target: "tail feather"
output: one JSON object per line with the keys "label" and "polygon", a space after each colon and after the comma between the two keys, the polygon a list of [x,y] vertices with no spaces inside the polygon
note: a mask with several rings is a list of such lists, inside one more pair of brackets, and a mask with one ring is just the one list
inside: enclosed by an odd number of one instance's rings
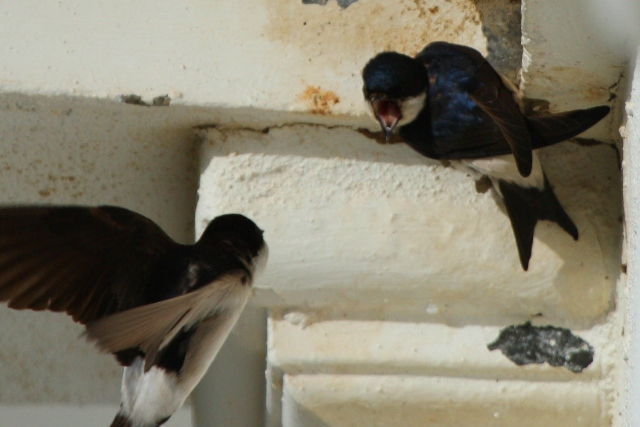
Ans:
{"label": "tail feather", "polygon": [[531,255],[535,228],[538,220],[549,220],[555,222],[577,241],[579,236],[578,229],[560,204],[545,175],[544,180],[544,188],[522,187],[510,182],[499,180],[498,183],[500,192],[503,198],[515,237],[522,268],[527,272]]}
{"label": "tail feather", "polygon": [[527,117],[527,123],[531,136],[533,149],[545,147],[568,139],[576,136],[585,131],[597,123],[609,113],[611,107],[605,106],[598,106],[593,108],[569,111],[545,116],[541,116]]}
{"label": "tail feather", "polygon": [[[112,422],[110,427],[134,427],[133,422],[126,416],[121,413],[118,413]],[[167,421],[171,417],[166,417],[160,421],[152,424],[145,425],[145,427],[159,427]],[[135,427],[140,426],[137,423]]]}
{"label": "tail feather", "polygon": [[542,205],[548,209],[542,210],[540,219],[549,220],[557,223],[562,228],[576,241],[579,239],[579,232],[576,226],[561,205],[545,175],[544,180],[544,201]]}
{"label": "tail feather", "polygon": [[132,422],[128,418],[123,415],[119,413],[118,413],[112,422],[110,426],[111,427],[132,427]]}

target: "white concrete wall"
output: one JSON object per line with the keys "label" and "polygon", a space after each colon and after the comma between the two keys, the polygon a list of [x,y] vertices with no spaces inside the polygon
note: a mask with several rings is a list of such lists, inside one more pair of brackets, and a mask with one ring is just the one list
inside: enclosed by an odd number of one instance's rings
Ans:
{"label": "white concrete wall", "polygon": [[[624,390],[622,411],[624,415],[625,426],[640,425],[640,407],[638,403],[640,396],[640,331],[638,327],[640,320],[640,239],[639,235],[640,225],[640,208],[639,204],[640,186],[640,62],[636,62],[632,82],[632,91],[626,103],[626,124],[621,128],[621,132],[625,138],[624,161],[624,179],[626,226],[626,232],[628,243],[628,251],[626,255],[628,266],[628,286],[622,290],[626,300],[624,306],[627,310],[625,334],[626,338],[622,360],[624,369],[620,387]],[[640,54],[636,57],[640,61]]]}
{"label": "white concrete wall", "polygon": [[[123,105],[111,102],[55,97],[34,97],[5,93],[0,96],[0,186],[0,204],[44,203],[49,204],[115,204],[141,212],[161,224],[172,237],[184,242],[192,240],[196,179],[193,158],[193,136],[191,130],[170,124],[166,116],[167,110]],[[0,335],[0,401],[5,404],[34,402],[51,403],[111,403],[117,408],[121,370],[112,357],[99,354],[92,345],[79,338],[82,329],[63,314],[19,312],[0,306],[0,322],[3,326]]]}
{"label": "white concrete wall", "polygon": [[[256,413],[232,421],[229,417],[267,393],[268,425],[299,426],[392,425],[423,425],[425,419],[447,426],[482,421],[482,425],[521,425],[610,426],[617,410],[622,288],[621,182],[615,145],[620,109],[589,135],[606,144],[565,143],[541,152],[543,163],[562,203],[582,231],[576,244],[552,223],[539,224],[529,273],[521,272],[510,226],[491,193],[478,194],[467,175],[421,158],[404,146],[380,146],[352,129],[375,126],[364,113],[359,72],[369,57],[380,50],[393,49],[412,54],[431,41],[440,39],[467,44],[487,53],[485,17],[471,0],[382,1],[362,0],[343,10],[332,0],[325,6],[303,5],[299,0],[90,2],[64,0],[54,3],[6,2],[0,15],[0,159],[1,203],[116,203],[150,216],[181,242],[192,240],[196,197],[195,230],[221,212],[238,211],[252,216],[264,230],[272,251],[269,266],[252,303],[270,308],[267,389],[257,361],[268,350],[260,315],[236,331],[195,398],[198,425],[245,425]],[[19,313],[0,307],[0,404],[50,403],[118,405],[119,367],[77,337],[81,330],[62,315]],[[526,0],[523,5],[524,87],[526,95],[548,100],[553,111],[605,103],[619,89],[626,54],[621,40],[599,42],[607,15],[592,13],[587,0],[554,3]],[[486,347],[502,326],[527,320],[569,327],[596,347],[596,361],[581,375],[546,366],[517,367]],[[145,101],[166,93],[173,99],[169,107],[142,107],[118,103],[119,94],[139,93]],[[19,414],[20,408],[0,406],[0,426],[9,419],[1,414]],[[96,408],[92,420],[102,426],[110,416]],[[241,383],[219,377],[230,372],[246,375]],[[192,128],[205,125],[199,146]]]}

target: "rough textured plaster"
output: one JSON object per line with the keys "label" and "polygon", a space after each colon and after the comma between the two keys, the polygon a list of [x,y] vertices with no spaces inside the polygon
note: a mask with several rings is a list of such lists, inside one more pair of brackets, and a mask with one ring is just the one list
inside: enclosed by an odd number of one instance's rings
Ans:
{"label": "rough textured plaster", "polygon": [[[19,134],[5,163],[28,146],[52,157],[64,153],[62,173],[52,185],[47,176],[34,176],[49,160],[43,154],[40,165],[25,159],[28,166],[4,173],[6,200],[73,202],[117,202],[149,214],[178,238],[190,240],[192,215],[173,211],[193,204],[190,192],[179,192],[185,178],[166,169],[179,169],[184,153],[162,144],[154,150],[158,140],[191,141],[191,126],[210,124],[257,129],[294,122],[375,127],[362,113],[359,71],[375,50],[388,47],[412,54],[432,39],[443,38],[472,45],[485,52],[484,31],[491,55],[491,36],[477,19],[477,12],[484,14],[481,0],[476,12],[469,2],[455,2],[454,11],[446,10],[451,3],[361,1],[341,12],[333,1],[325,7],[301,6],[293,16],[280,13],[285,1],[154,3],[152,15],[147,3],[114,4],[107,2],[87,4],[66,0],[53,4],[30,1],[7,4],[0,21],[0,33],[4,46],[0,55],[0,88],[4,91],[21,91],[35,95],[30,97],[3,95],[1,104],[14,114],[32,114],[18,126],[6,125],[2,135]],[[423,303],[426,295],[381,288],[371,291],[361,284],[372,279],[365,276],[351,294],[336,292],[336,306],[361,308],[366,318],[398,317],[406,307],[439,322],[464,323],[493,312],[496,301],[499,314],[487,323],[502,323],[542,312],[565,325],[591,323],[594,316],[610,308],[611,282],[592,287],[604,270],[618,275],[619,229],[616,220],[619,207],[619,182],[612,174],[613,154],[604,147],[580,148],[571,144],[542,154],[559,197],[581,228],[593,229],[574,259],[598,259],[600,250],[612,256],[587,267],[587,287],[581,288],[582,276],[566,288],[547,281],[547,288],[529,284],[517,269],[497,274],[497,282],[518,278],[514,289],[489,282],[492,299],[484,296],[485,282],[470,294],[455,283],[442,299],[460,302],[461,295],[470,297],[452,310],[449,304]],[[68,318],[51,316],[63,332],[50,333],[45,314],[33,328],[50,336],[32,338],[20,324],[32,325],[30,313],[16,317],[18,331],[5,327],[21,352],[15,355],[25,369],[39,369],[35,374],[20,370],[7,382],[1,372],[16,367],[13,355],[0,370],[0,383],[13,392],[12,384],[34,386],[9,400],[50,401],[59,397],[70,402],[117,401],[117,370],[108,357],[96,356],[93,348],[75,339],[79,329],[68,330]],[[433,175],[452,182],[434,188],[411,187],[416,200],[433,194],[436,203],[456,194],[450,202],[459,211],[478,202],[482,219],[487,211],[497,216],[483,235],[489,247],[502,247],[494,256],[504,265],[518,265],[508,223],[487,195],[475,195],[470,179],[446,169]],[[617,70],[596,81],[558,68],[547,74],[563,77],[553,84],[529,82],[528,90],[544,87],[547,96],[555,109],[589,106],[607,99],[610,86],[617,82]],[[140,94],[145,102],[168,93],[173,100],[169,109],[154,109],[59,97],[48,99],[41,95],[61,94],[111,98],[130,93]],[[553,248],[569,253],[570,240],[553,243],[560,231],[548,223],[539,228],[533,261],[554,269]],[[326,291],[293,293],[291,285],[284,293],[258,295],[277,305],[326,306]],[[349,165],[327,167],[318,181],[330,180],[333,172],[369,167],[376,173],[356,175],[374,180],[388,171],[358,162],[346,143]],[[69,361],[65,349],[38,365],[47,354],[21,343],[29,338],[40,343],[73,343]],[[587,320],[565,319],[566,309],[553,304],[586,299]],[[115,151],[99,150],[92,144],[80,150],[75,137],[90,138],[92,133],[96,141],[111,141]],[[605,62],[612,57],[590,48],[578,52],[580,62],[594,58]],[[546,51],[588,43],[570,37],[542,47]],[[489,302],[465,319],[460,313],[479,295]],[[575,26],[541,17],[529,19],[552,23],[551,28],[572,30]],[[384,195],[374,194],[386,203],[395,187],[383,180]],[[77,173],[96,180],[84,185],[68,180]],[[580,19],[572,2],[559,16]],[[367,148],[356,155],[386,158],[387,154]],[[539,296],[554,303],[540,307],[528,303]],[[405,167],[424,168],[417,160],[401,160]],[[552,8],[543,2],[541,8],[552,13],[565,4],[561,1]],[[524,299],[512,309],[508,305],[520,291]],[[66,377],[72,367],[80,371],[77,382]],[[608,357],[602,366],[611,366],[611,347],[601,349]],[[588,167],[602,164],[602,168],[590,178]],[[295,273],[305,277],[294,254]],[[531,44],[553,39],[544,33]],[[569,181],[579,175],[580,192]],[[413,172],[394,172],[393,177],[412,176]],[[305,171],[287,177],[303,181]],[[80,110],[87,113],[81,120],[71,117]],[[302,235],[310,229],[291,224]],[[422,213],[423,204],[407,206]],[[335,134],[340,138],[351,133],[343,129]],[[121,170],[141,167],[135,172],[120,174]],[[439,248],[448,249],[448,241],[443,238]],[[44,367],[55,369],[49,380]],[[452,229],[446,237],[456,236],[460,229]],[[477,257],[477,253],[468,250],[461,255]],[[364,307],[367,298],[374,302],[374,307]],[[329,216],[320,227],[337,220]],[[353,44],[362,46],[361,50],[350,52]],[[378,12],[377,22],[366,16]],[[291,188],[284,180],[282,194]],[[477,242],[478,235],[462,235]],[[267,19],[280,27],[273,31]],[[336,150],[334,140],[327,153]],[[565,163],[566,155],[577,160]],[[118,176],[107,178],[116,168]],[[413,281],[407,287],[424,285]],[[354,191],[359,187],[347,179]],[[103,372],[108,379],[95,378]]]}
{"label": "rough textured plaster", "polygon": [[538,384],[529,382],[514,382],[405,376],[286,375],[284,380],[283,427],[371,427],[398,426],[417,427],[427,425],[450,427],[465,425],[496,427],[513,426],[516,419],[518,426],[529,427],[549,426],[568,427],[597,427],[606,425],[607,417],[602,415],[602,405],[596,385],[592,384],[577,388],[571,383],[547,383],[542,394]]}
{"label": "rough textured plaster", "polygon": [[[494,340],[501,328],[497,326],[470,325],[459,327],[453,327],[438,323],[427,322],[359,321],[335,319],[309,323],[299,322],[308,314],[303,312],[289,312],[283,316],[275,315],[269,323],[269,363],[290,374],[408,375],[480,379],[507,381],[511,380],[539,382],[573,382],[578,388],[583,383],[594,383],[609,374],[608,359],[608,349],[616,346],[612,341],[612,326],[604,323],[589,329],[572,331],[592,344],[595,350],[595,361],[580,374],[544,365],[520,367],[515,365],[498,352],[492,352],[487,349],[487,344]],[[534,319],[535,324],[546,325],[545,321]]]}
{"label": "rough textured plaster", "polygon": [[[549,7],[549,3],[543,0],[528,0],[523,2],[522,22],[523,67],[521,88],[527,97],[550,101],[550,109],[555,112],[570,109],[587,107],[605,103],[611,98],[615,98],[615,94],[628,57],[625,51],[618,48],[613,48],[603,41],[611,28],[604,25],[608,18],[606,14],[594,15],[590,0],[567,0],[554,3],[553,7]],[[620,115],[614,112],[600,124],[588,131],[587,136],[602,139],[619,139],[617,133],[611,131],[621,119]],[[624,27],[618,27],[618,31],[625,31]]]}
{"label": "rough textured plaster", "polygon": [[[172,236],[183,243],[193,239],[193,216],[195,201],[196,175],[193,166],[193,132],[189,126],[178,126],[165,109],[155,109],[89,100],[62,98],[36,98],[2,93],[0,97],[0,166],[1,204],[41,203],[48,204],[115,204],[135,210],[155,220]],[[64,314],[19,312],[0,305],[0,385],[0,401],[6,403],[47,402],[116,404],[119,400],[121,369],[111,356],[103,355],[79,337],[83,329]]]}
{"label": "rough textured plaster", "polygon": [[297,305],[311,309],[344,310],[355,316],[368,312],[373,317],[402,313],[424,313],[430,305],[437,308],[429,320],[451,322],[517,322],[540,313],[548,319],[570,325],[598,321],[611,307],[612,290],[620,271],[620,182],[616,150],[607,145],[584,146],[567,142],[542,152],[542,159],[559,198],[582,232],[577,244],[553,223],[543,222],[538,225],[530,271],[520,270],[510,225],[491,192],[478,194],[468,175],[424,159],[402,144],[382,146],[349,129],[298,125],[270,129],[268,133],[237,130],[209,130],[201,155],[202,178],[196,220],[199,224],[221,212],[238,211],[253,217],[264,230],[271,247],[270,267],[260,284],[266,304],[283,307]]}

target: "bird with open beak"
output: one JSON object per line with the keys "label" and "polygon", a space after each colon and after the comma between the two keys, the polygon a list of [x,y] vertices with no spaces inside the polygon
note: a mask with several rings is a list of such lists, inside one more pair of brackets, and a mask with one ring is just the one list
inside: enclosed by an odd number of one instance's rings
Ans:
{"label": "bird with open beak", "polygon": [[0,301],[7,301],[10,308],[65,312],[86,327],[86,336],[105,352],[112,353],[124,367],[121,391],[121,406],[110,427],[158,427],[179,409],[206,372],[244,308],[255,277],[265,266],[268,250],[261,231],[252,220],[238,214],[221,215],[211,221],[197,243],[182,246],[171,239],[151,220],[127,209],[109,206],[93,207],[12,207],[0,209]]}
{"label": "bird with open beak", "polygon": [[379,124],[387,139],[396,131],[403,141],[419,153],[433,159],[460,162],[475,172],[489,177],[495,189],[504,202],[514,233],[522,268],[527,271],[531,255],[535,226],[539,220],[549,220],[555,222],[577,241],[579,235],[577,227],[559,203],[543,171],[537,156],[533,150],[552,145],[578,135],[600,121],[611,110],[607,105],[542,116],[526,116],[523,112],[519,93],[512,83],[498,73],[478,51],[469,47],[443,42],[435,42],[428,45],[414,58],[395,52],[384,52],[377,55],[367,63],[363,70],[364,96],[370,113]]}

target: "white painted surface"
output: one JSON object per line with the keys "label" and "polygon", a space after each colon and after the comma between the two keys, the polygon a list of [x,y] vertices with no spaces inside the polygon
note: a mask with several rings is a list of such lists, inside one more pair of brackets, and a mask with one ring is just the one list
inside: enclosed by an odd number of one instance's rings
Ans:
{"label": "white painted surface", "polygon": [[[193,239],[193,216],[195,197],[195,171],[193,165],[193,134],[189,126],[171,124],[165,115],[167,109],[126,106],[114,103],[58,97],[50,98],[36,98],[2,93],[0,100],[0,204],[42,203],[47,204],[115,204],[135,210],[158,222],[171,236],[185,243]],[[63,314],[11,310],[0,304],[0,402],[7,404],[17,403],[118,404],[120,400],[120,380],[122,370],[111,356],[101,354],[81,337],[82,327]]]}
{"label": "white painted surface", "polygon": [[[566,0],[555,2],[551,8],[548,1],[541,0],[524,0],[523,4],[522,27],[523,64],[521,89],[526,97],[550,101],[550,110],[556,112],[571,109],[588,107],[608,103],[610,92],[614,92],[629,55],[620,45],[624,40],[617,39],[613,41],[615,48],[605,42],[611,30],[606,24],[610,16],[606,14],[597,14],[593,11],[590,0]],[[617,138],[617,134],[611,132],[612,124],[619,122],[620,116],[612,113],[602,123],[586,133],[590,137],[602,139]],[[622,27],[618,27],[618,31],[627,31]],[[609,2],[607,8],[613,6]]]}
{"label": "white painted surface", "polygon": [[[498,337],[501,327],[473,325],[454,327],[439,323],[320,319],[316,323],[302,324],[292,318],[293,311],[281,318],[276,316],[270,320],[269,363],[290,374],[308,374],[407,375],[498,380],[502,381],[517,380],[571,382],[578,388],[584,383],[591,383],[606,375],[611,368],[611,362],[607,360],[608,352],[616,347],[612,325],[600,324],[587,330],[572,331],[598,349],[593,363],[579,375],[568,370],[555,368],[548,365],[537,365],[517,366],[503,356],[499,350],[488,351],[486,346]],[[543,325],[547,323],[533,320],[533,324]]]}
{"label": "white painted surface", "polygon": [[528,382],[506,382],[491,380],[478,380],[412,376],[286,375],[284,385],[283,414],[283,427],[376,427],[399,426],[414,427],[431,426],[454,427],[461,426],[510,427],[516,424],[523,427],[598,427],[606,424],[600,393],[596,384],[591,384],[578,388],[571,383],[555,383],[545,384],[543,393],[539,384]]}
{"label": "white painted surface", "polygon": [[626,339],[622,361],[624,369],[622,380],[618,386],[624,391],[622,405],[624,417],[622,425],[630,427],[640,425],[640,368],[640,218],[640,55],[638,55],[632,85],[632,90],[626,105],[626,123],[621,129],[621,133],[625,136],[624,163],[624,177],[626,234],[628,243],[627,261],[628,265],[628,279],[627,286],[623,290],[623,307],[627,309],[625,332]]}
{"label": "white painted surface", "polygon": [[192,0],[178,1],[101,1],[88,3],[77,0],[66,0],[51,3],[30,0],[4,3],[0,19],[0,39],[4,42],[0,54],[0,90],[32,93],[80,95],[112,98],[121,94],[136,93],[149,98],[168,93],[176,103],[228,107],[249,107],[270,110],[332,112],[350,115],[364,114],[359,73],[368,58],[378,51],[392,47],[414,54],[430,41],[441,39],[464,41],[484,50],[484,42],[478,14],[472,1],[468,0],[414,2],[410,0],[394,1],[361,1],[342,11],[334,1],[324,7],[288,0],[210,1]]}
{"label": "white painted surface", "polygon": [[[514,416],[537,425],[608,425],[614,399],[619,327],[614,303],[620,272],[620,185],[613,148],[564,143],[540,154],[560,200],[581,230],[578,244],[552,223],[539,224],[529,273],[521,272],[509,223],[489,193],[477,194],[468,176],[426,161],[403,146],[380,146],[339,125],[376,127],[364,114],[359,73],[368,58],[380,50],[393,49],[412,54],[436,38],[472,45],[484,52],[486,43],[473,1],[360,1],[341,11],[333,0],[323,7],[292,0],[117,2],[87,3],[71,0],[47,3],[31,1],[5,3],[0,18],[0,131],[1,203],[115,203],[147,214],[183,242],[191,239],[197,171],[192,168],[192,126],[216,123],[201,160],[204,169],[197,220],[234,209],[251,215],[266,232],[272,251],[268,272],[253,302],[281,309],[286,321],[272,330],[268,389],[278,398],[285,372],[291,370],[285,392],[285,423],[312,426],[309,411],[325,425],[348,425],[353,419],[404,426],[430,417],[445,424],[511,425]],[[62,315],[17,313],[2,307],[0,311],[0,402],[31,402],[118,403],[120,368],[77,338],[81,330]],[[524,7],[525,94],[550,100],[552,111],[603,104],[621,72],[619,51],[591,43],[587,30],[601,27],[599,20],[586,25],[586,0],[547,2],[527,0]],[[523,321],[542,312],[541,322],[574,327],[596,346],[596,362],[574,383],[569,372],[545,367],[515,368],[497,354],[478,350],[503,325]],[[219,412],[206,420],[229,427],[224,417],[239,410],[221,397],[233,387],[234,393],[263,381],[258,365],[264,342],[257,323],[230,338],[229,350],[196,396],[197,404]],[[173,100],[169,108],[144,108],[95,99],[70,98],[66,95],[111,99],[126,93],[138,93],[146,100],[168,93]],[[589,136],[615,140],[616,115]],[[109,411],[87,409],[104,426],[114,415]],[[367,406],[368,402],[396,405],[386,413]],[[15,425],[30,425],[27,412],[11,412],[21,417]],[[252,371],[240,381],[231,368]],[[268,135],[247,131],[273,126]],[[343,328],[356,328],[362,335],[350,336]],[[505,401],[509,406],[505,413],[494,408]],[[358,318],[341,323],[330,316]],[[427,410],[424,401],[439,409],[436,414]],[[294,125],[301,122],[323,124],[317,127]],[[244,337],[251,337],[251,350],[244,347]],[[504,387],[490,376],[508,379]],[[403,415],[394,409],[408,402]],[[377,389],[396,391],[392,398]]]}
{"label": "white painted surface", "polygon": [[266,325],[267,314],[264,308],[249,303],[207,373],[193,393],[194,419],[198,427],[232,427],[259,426],[263,424],[265,403],[266,379],[265,381],[267,332]]}
{"label": "white painted surface", "polygon": [[[510,223],[490,192],[477,194],[472,179],[458,171],[430,162],[403,145],[381,146],[351,130],[300,125],[272,129],[267,133],[239,130],[210,130],[201,157],[203,171],[196,223],[222,212],[241,212],[253,218],[264,229],[271,248],[269,267],[259,285],[264,303],[274,306],[294,306],[347,313],[368,312],[370,317],[411,314],[428,321],[499,323],[528,318],[538,313],[556,322],[576,325],[596,321],[610,309],[614,285],[619,274],[620,232],[620,184],[615,150],[605,145],[585,147],[567,142],[540,153],[559,198],[580,229],[581,237],[577,243],[552,222],[539,223],[529,272],[521,271]],[[436,314],[425,313],[429,304],[440,308]]]}

